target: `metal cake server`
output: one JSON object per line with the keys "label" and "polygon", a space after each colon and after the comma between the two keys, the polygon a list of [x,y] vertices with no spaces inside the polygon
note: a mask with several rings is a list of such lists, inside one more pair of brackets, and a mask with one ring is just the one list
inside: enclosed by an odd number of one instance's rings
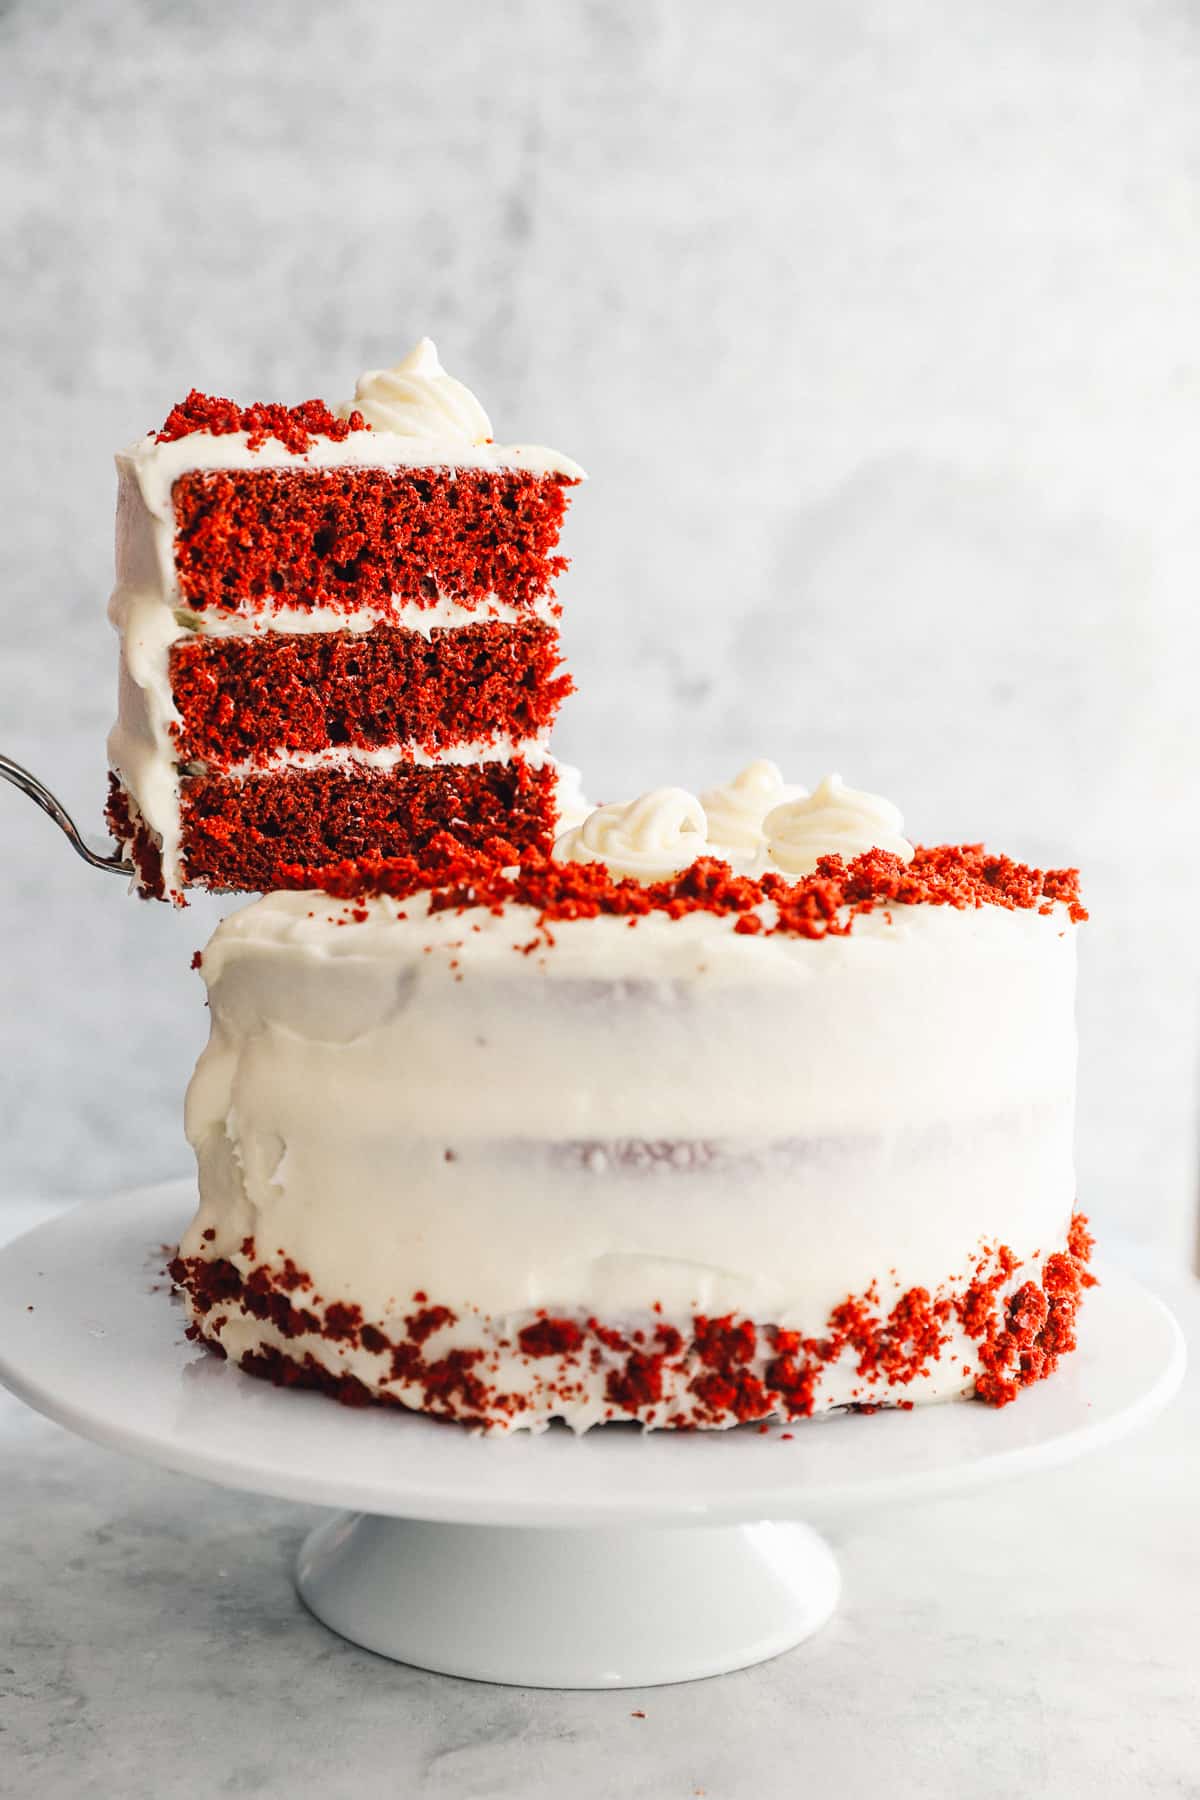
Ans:
{"label": "metal cake server", "polygon": [[78,855],[91,866],[130,877],[135,871],[131,861],[118,855],[104,855],[89,846],[66,810],[53,794],[29,770],[0,752],[0,777],[9,782],[30,798],[58,825]]}

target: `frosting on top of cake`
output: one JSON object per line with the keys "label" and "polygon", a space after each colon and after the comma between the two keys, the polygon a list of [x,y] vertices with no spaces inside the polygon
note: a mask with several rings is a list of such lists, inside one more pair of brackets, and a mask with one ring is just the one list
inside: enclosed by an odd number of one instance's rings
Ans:
{"label": "frosting on top of cake", "polygon": [[629,804],[607,804],[593,810],[578,826],[563,833],[555,843],[555,855],[559,860],[602,864],[614,875],[652,882],[680,872],[708,849],[705,813],[699,801],[685,790],[675,787],[655,788]]}
{"label": "frosting on top of cake", "polygon": [[904,836],[901,812],[886,798],[848,787],[837,774],[830,774],[809,794],[776,807],[766,816],[762,827],[768,860],[775,866],[791,874],[808,874],[815,870],[822,858],[834,854],[849,858],[871,849],[886,851],[904,863],[911,862],[915,850]]}
{"label": "frosting on top of cake", "polygon": [[768,813],[788,801],[805,797],[807,790],[801,786],[786,784],[778,765],[760,757],[742,769],[730,782],[703,791],[700,797],[706,818],[708,841],[737,856],[757,856],[764,850],[763,821]]}
{"label": "frosting on top of cake", "polygon": [[812,874],[825,857],[849,859],[869,850],[883,851],[907,864],[913,857],[913,845],[902,835],[903,821],[899,810],[883,797],[847,787],[836,773],[825,777],[814,792],[786,784],[775,763],[762,758],[745,767],[728,785],[707,790],[700,800],[681,788],[657,788],[629,804],[606,804],[557,840],[553,853],[560,862],[602,862],[616,875],[654,881],[679,872],[703,856],[717,857],[752,878],[774,871],[791,876]]}
{"label": "frosting on top of cake", "polygon": [[160,518],[169,518],[171,489],[178,476],[192,470],[392,468],[459,468],[486,471],[510,470],[574,482],[586,479],[583,469],[571,459],[545,446],[495,444],[488,415],[473,393],[443,370],[431,339],[425,338],[391,370],[365,372],[358,380],[355,402],[336,413],[318,399],[294,407],[262,402],[247,407],[194,390],[172,409],[160,431],[151,433],[124,453],[150,510]]}

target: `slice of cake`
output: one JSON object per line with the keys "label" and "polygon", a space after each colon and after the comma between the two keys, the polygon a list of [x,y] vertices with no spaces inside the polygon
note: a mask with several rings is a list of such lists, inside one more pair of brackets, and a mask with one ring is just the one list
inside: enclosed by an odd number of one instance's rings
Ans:
{"label": "slice of cake", "polygon": [[[376,1400],[498,1429],[635,1420],[652,1427],[710,1427],[973,1396],[1003,1405],[1071,1350],[1091,1242],[1074,1203],[1075,926],[1084,916],[1074,870],[1040,871],[973,847],[914,848],[894,806],[829,778],[809,796],[760,763],[705,807],[678,788],[598,811],[545,857],[502,872],[443,843],[435,886],[413,860],[342,867],[323,878],[339,892],[277,893],[233,914],[202,954],[212,1031],[189,1090],[186,1125],[198,1159],[200,1206],[172,1266],[196,1336],[252,1374],[360,1404]],[[736,874],[720,850],[731,835],[756,873]]]}
{"label": "slice of cake", "polygon": [[263,892],[279,886],[281,866],[316,867],[344,857],[418,854],[442,832],[468,848],[501,837],[520,851],[549,848],[558,827],[555,766],[546,745],[551,724],[572,683],[562,669],[554,581],[566,565],[556,548],[570,489],[584,474],[570,459],[538,447],[497,445],[480,402],[444,372],[426,339],[395,369],[362,376],[353,405],[337,416],[322,404],[240,406],[194,392],[146,439],[118,458],[117,583],[109,614],[122,639],[119,716],[109,741],[111,830],[135,864],[143,892],[180,901],[188,885]]}

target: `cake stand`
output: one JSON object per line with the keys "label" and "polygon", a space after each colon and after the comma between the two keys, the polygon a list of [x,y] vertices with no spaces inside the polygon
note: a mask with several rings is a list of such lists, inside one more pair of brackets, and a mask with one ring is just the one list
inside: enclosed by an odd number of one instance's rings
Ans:
{"label": "cake stand", "polygon": [[195,1206],[191,1186],[176,1183],[95,1201],[38,1227],[0,1252],[0,1380],[34,1408],[93,1441],[228,1486],[345,1510],[311,1532],[298,1556],[297,1589],[312,1613],[343,1636],[386,1656],[458,1676],[531,1686],[617,1688],[687,1680],[742,1667],[778,1654],[817,1631],[836,1607],[840,1580],[832,1552],[804,1518],[940,1495],[1051,1466],[1120,1437],[1164,1406],[1181,1381],[1185,1353],[1177,1324],[1158,1300],[1119,1270],[1106,1270],[1081,1311],[1080,1346],[1055,1376],[1003,1411],[960,1404],[715,1433],[643,1435],[635,1426],[610,1426],[577,1439],[564,1429],[492,1439],[415,1415],[342,1409],[320,1395],[274,1390],[191,1345],[162,1267]]}

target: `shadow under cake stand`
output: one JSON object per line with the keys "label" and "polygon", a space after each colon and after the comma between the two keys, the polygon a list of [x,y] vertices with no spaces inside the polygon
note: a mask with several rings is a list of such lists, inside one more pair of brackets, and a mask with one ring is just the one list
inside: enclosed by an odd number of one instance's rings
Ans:
{"label": "shadow under cake stand", "polygon": [[1053,1376],[1001,1411],[961,1404],[712,1433],[652,1433],[614,1425],[577,1439],[566,1430],[488,1438],[414,1414],[341,1408],[318,1394],[274,1390],[187,1342],[181,1305],[168,1301],[163,1263],[194,1210],[194,1188],[178,1182],[92,1202],[39,1227],[0,1251],[0,1382],[48,1417],[95,1442],[234,1488],[345,1510],[311,1531],[298,1557],[297,1588],[312,1613],[342,1636],[391,1658],[454,1675],[518,1685],[595,1688],[650,1685],[714,1675],[778,1655],[817,1631],[836,1608],[840,1579],[832,1551],[803,1518],[954,1492],[1052,1466],[1112,1441],[1145,1421],[1175,1393],[1184,1369],[1183,1337],[1166,1307],[1125,1273],[1105,1268],[1080,1313],[1079,1348]]}

